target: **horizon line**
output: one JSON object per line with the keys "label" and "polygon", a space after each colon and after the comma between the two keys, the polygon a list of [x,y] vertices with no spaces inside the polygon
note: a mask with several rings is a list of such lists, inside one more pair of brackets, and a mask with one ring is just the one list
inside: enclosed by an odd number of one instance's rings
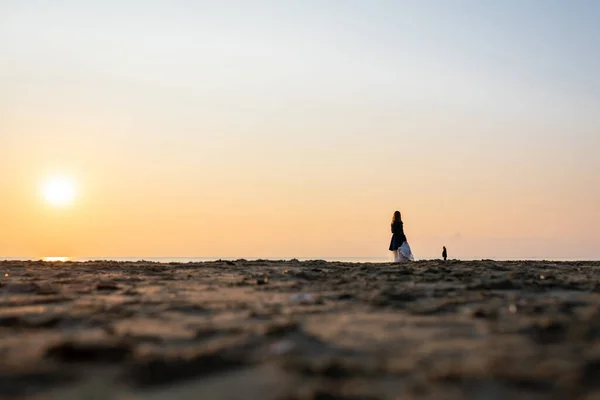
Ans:
{"label": "horizon line", "polygon": [[[370,260],[384,262],[391,257],[379,256],[372,256],[362,257],[352,256],[330,257],[240,257],[192,257],[178,256],[174,257],[164,256],[145,257],[131,256],[105,257],[107,256],[89,257],[45,256],[46,257],[8,257],[0,256],[0,261],[59,261],[78,262],[101,261],[120,261],[124,262],[147,261],[159,262],[158,260],[165,262],[179,262],[176,260],[189,260],[186,262],[237,261],[241,260],[250,261],[258,261],[262,260],[271,261],[290,261],[294,260],[303,261],[316,261],[320,260],[330,262],[355,260],[357,262]],[[600,261],[600,258],[556,257],[492,257],[489,256],[485,257],[477,257],[451,258],[447,261],[483,261],[487,260],[496,261],[567,261],[571,262],[584,261]],[[414,261],[425,261],[442,260],[441,256],[431,258],[419,258]]]}

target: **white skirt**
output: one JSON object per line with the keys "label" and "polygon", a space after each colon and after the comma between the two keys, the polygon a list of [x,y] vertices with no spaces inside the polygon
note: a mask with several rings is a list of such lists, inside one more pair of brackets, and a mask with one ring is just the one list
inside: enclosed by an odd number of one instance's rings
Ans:
{"label": "white skirt", "polygon": [[410,246],[406,240],[398,249],[397,251],[394,251],[394,262],[414,261],[414,259]]}

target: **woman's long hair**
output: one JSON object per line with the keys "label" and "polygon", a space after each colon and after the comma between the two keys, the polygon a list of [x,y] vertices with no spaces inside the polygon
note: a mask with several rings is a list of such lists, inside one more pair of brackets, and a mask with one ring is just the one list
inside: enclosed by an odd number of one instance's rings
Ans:
{"label": "woman's long hair", "polygon": [[399,211],[395,211],[393,215],[392,224],[393,224],[397,223],[402,222],[401,217],[401,213]]}

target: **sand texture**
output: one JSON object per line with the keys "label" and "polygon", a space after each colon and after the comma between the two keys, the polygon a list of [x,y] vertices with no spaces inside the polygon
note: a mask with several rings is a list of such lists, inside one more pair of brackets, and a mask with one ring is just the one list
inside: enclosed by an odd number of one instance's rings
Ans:
{"label": "sand texture", "polygon": [[424,261],[400,265],[283,261],[237,261],[179,264],[96,262],[78,263],[0,262],[0,398],[97,399],[264,399],[268,400],[323,399],[600,399],[600,262],[495,262]]}

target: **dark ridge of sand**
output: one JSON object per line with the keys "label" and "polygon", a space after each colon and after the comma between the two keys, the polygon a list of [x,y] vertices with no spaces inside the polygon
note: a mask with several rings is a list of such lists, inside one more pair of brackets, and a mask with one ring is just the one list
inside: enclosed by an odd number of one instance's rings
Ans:
{"label": "dark ridge of sand", "polygon": [[600,399],[600,262],[567,262],[425,261],[398,265],[284,261],[237,261],[178,264],[107,262],[59,263],[0,261],[0,398],[91,399],[252,399],[293,400],[312,399]]}

